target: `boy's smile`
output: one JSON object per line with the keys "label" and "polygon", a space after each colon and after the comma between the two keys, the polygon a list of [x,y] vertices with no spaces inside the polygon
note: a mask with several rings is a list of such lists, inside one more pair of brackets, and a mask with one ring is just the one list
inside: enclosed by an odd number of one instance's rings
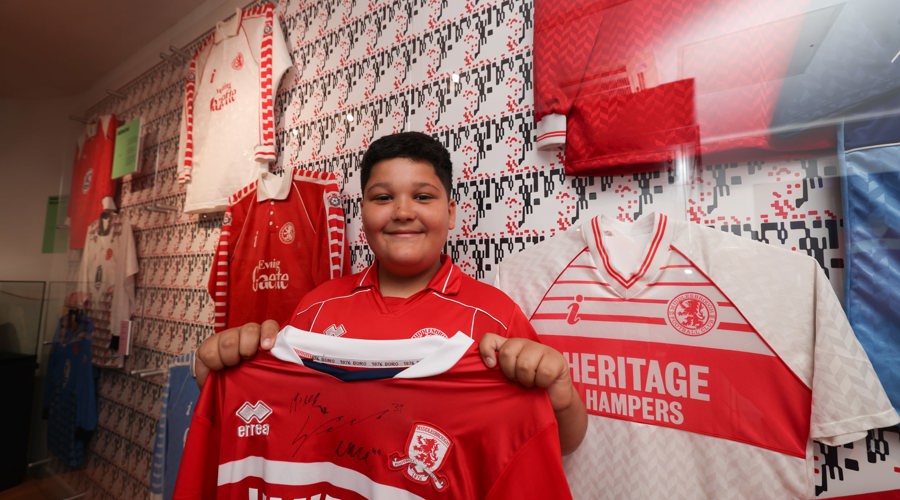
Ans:
{"label": "boy's smile", "polygon": [[362,196],[361,213],[363,228],[369,245],[378,261],[382,292],[391,280],[422,282],[422,289],[441,266],[440,257],[449,232],[454,226],[456,204],[449,196],[431,164],[426,162],[404,158],[392,158],[378,163],[373,167]]}

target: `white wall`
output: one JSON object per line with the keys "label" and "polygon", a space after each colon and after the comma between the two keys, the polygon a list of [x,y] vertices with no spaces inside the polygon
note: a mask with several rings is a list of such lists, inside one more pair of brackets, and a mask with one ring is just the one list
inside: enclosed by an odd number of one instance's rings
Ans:
{"label": "white wall", "polygon": [[49,281],[65,279],[65,254],[41,254],[44,223],[48,197],[67,193],[75,141],[82,125],[69,119],[63,110],[70,104],[66,100],[46,101],[17,101],[1,100],[0,105],[0,280],[30,280]]}
{"label": "white wall", "polygon": [[95,85],[82,95],[72,101],[72,105],[68,112],[79,115],[108,96],[107,90],[118,90],[162,61],[160,53],[172,54],[171,47],[180,49],[187,46],[213,28],[216,23],[235,13],[235,9],[250,4],[250,0],[207,0],[190,14],[148,44],[141,50],[131,56],[107,75],[99,79]]}

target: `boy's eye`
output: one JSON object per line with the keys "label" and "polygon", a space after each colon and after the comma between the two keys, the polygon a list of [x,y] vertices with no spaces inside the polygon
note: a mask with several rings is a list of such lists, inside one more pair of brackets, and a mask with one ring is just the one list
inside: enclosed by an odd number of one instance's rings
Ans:
{"label": "boy's eye", "polygon": [[390,195],[386,194],[381,194],[377,195],[374,195],[372,198],[373,201],[388,201],[391,199]]}
{"label": "boy's eye", "polygon": [[433,196],[429,194],[421,193],[414,196],[416,200],[425,201],[432,199],[433,199]]}

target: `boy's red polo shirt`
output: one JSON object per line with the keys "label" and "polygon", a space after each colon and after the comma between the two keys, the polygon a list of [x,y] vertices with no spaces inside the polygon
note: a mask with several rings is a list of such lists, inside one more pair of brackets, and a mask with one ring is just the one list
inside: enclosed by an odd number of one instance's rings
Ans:
{"label": "boy's red polo shirt", "polygon": [[288,324],[297,328],[330,335],[370,339],[402,339],[433,335],[451,336],[459,330],[477,341],[487,332],[509,337],[523,337],[537,341],[535,331],[518,306],[504,293],[467,275],[454,264],[448,256],[443,254],[441,267],[425,289],[408,298],[382,297],[378,284],[377,262],[359,273],[326,282],[307,294],[296,309]]}

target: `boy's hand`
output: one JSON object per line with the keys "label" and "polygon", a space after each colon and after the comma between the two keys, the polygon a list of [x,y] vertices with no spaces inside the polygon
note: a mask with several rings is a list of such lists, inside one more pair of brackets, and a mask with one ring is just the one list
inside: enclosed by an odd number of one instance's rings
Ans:
{"label": "boy's hand", "polygon": [[194,362],[194,368],[198,385],[202,387],[210,371],[216,371],[226,367],[237,365],[244,359],[252,358],[260,347],[264,350],[270,350],[274,345],[274,341],[279,329],[279,324],[273,320],[266,320],[262,324],[250,323],[223,331],[209,337],[202,342],[197,351]]}
{"label": "boy's hand", "polygon": [[489,333],[484,335],[479,345],[479,351],[486,366],[491,369],[499,363],[499,367],[508,378],[525,387],[537,387],[547,389],[553,409],[559,411],[568,408],[572,403],[573,396],[577,398],[573,388],[568,364],[562,354],[550,347],[525,338],[509,338]]}
{"label": "boy's hand", "polygon": [[561,353],[550,347],[525,338],[509,338],[489,333],[484,335],[479,344],[479,350],[486,367],[492,368],[498,365],[508,378],[526,387],[538,387],[546,389],[557,420],[562,455],[568,454],[577,449],[584,437],[587,427],[587,414],[586,409],[571,379],[568,363]]}

